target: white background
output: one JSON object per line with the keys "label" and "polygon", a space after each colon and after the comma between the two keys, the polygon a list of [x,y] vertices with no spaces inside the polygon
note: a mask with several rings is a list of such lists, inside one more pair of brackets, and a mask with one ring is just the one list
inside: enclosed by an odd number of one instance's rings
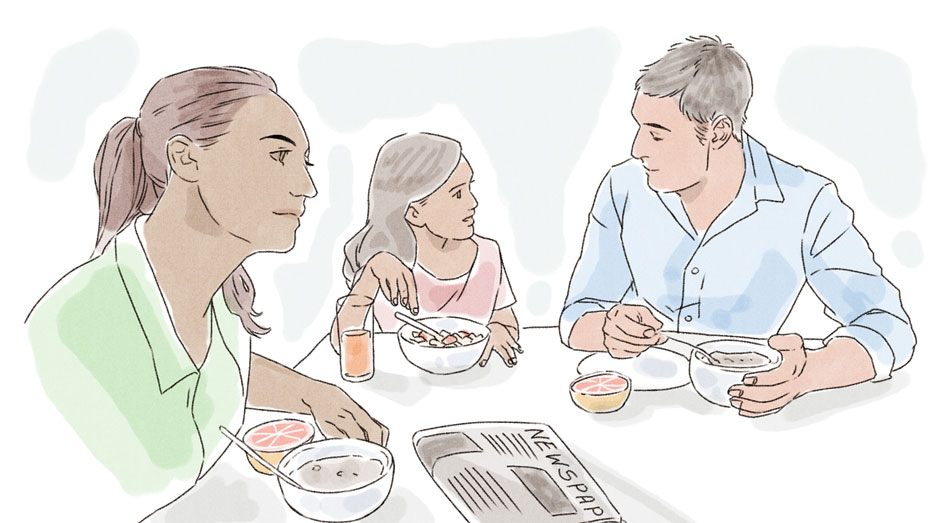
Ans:
{"label": "white background", "polygon": [[[944,319],[947,170],[942,162],[948,136],[945,28],[937,12],[912,2],[846,7],[830,2],[775,4],[692,3],[679,1],[577,7],[547,2],[525,7],[515,2],[427,3],[392,2],[371,7],[263,2],[212,7],[189,2],[132,7],[132,3],[47,5],[40,3],[4,8],[1,34],[3,62],[2,96],[3,212],[4,331],[14,336],[3,365],[3,447],[8,452],[3,483],[4,498],[13,498],[21,519],[30,519],[30,505],[83,503],[84,496],[112,478],[99,465],[71,457],[78,448],[56,436],[69,428],[48,404],[36,378],[29,346],[23,339],[23,318],[37,298],[60,276],[89,257],[98,219],[91,167],[101,138],[117,118],[135,115],[147,90],[159,77],[199,65],[245,65],[274,75],[282,96],[296,108],[310,136],[314,180],[320,191],[327,186],[326,157],[332,144],[345,143],[353,153],[357,197],[362,199],[376,150],[385,138],[406,130],[440,130],[461,140],[470,158],[490,157],[454,106],[440,105],[422,117],[396,121],[376,120],[358,133],[339,133],[326,127],[300,87],[298,63],[301,48],[317,38],[339,38],[387,44],[417,43],[430,46],[504,38],[545,36],[590,27],[606,27],[620,39],[621,52],[597,126],[565,189],[576,197],[565,206],[567,257],[550,280],[556,302],[563,297],[593,193],[606,168],[627,158],[635,129],[628,113],[638,69],[662,55],[669,45],[691,34],[716,34],[735,45],[752,67],[756,87],[746,127],[775,154],[833,178],[889,278],[898,285],[918,336],[917,354],[907,369],[910,385],[882,400],[888,407],[859,407],[838,417],[871,426],[880,450],[859,463],[835,463],[836,448],[849,442],[833,440],[806,449],[782,448],[815,462],[815,477],[801,477],[801,492],[775,492],[775,513],[736,513],[744,520],[781,520],[783,504],[808,504],[811,517],[842,512],[836,501],[866,496],[868,504],[854,512],[873,519],[935,519],[947,486],[946,411],[943,383],[948,360],[942,330]],[[894,220],[867,201],[858,172],[823,147],[784,124],[773,101],[780,68],[790,53],[806,45],[861,46],[889,51],[907,62],[911,70],[926,169],[922,206],[909,218]],[[130,33],[139,47],[138,64],[128,85],[117,97],[99,107],[88,120],[83,144],[72,174],[59,183],[44,182],[31,175],[27,162],[32,104],[50,58],[61,49],[111,27]],[[318,220],[328,205],[326,191],[310,203],[293,252],[283,255],[261,255],[248,264],[260,292],[257,305],[276,332],[259,346],[270,355],[296,354],[316,343],[328,325],[329,303],[298,343],[288,343],[280,336],[281,304],[273,287],[272,269],[282,264],[304,261],[313,241],[325,244],[337,277],[344,238],[314,238]],[[487,166],[478,172],[479,233],[497,239],[504,249],[515,241],[495,189],[494,175]],[[48,476],[37,468],[36,452],[59,448],[62,462],[89,468],[89,482],[75,485],[39,484]],[[906,228],[917,232],[924,246],[924,264],[912,269],[899,263],[890,246],[895,235]],[[855,492],[848,478],[880,474],[879,491]],[[513,255],[506,258],[516,294],[525,295],[518,278],[529,281]],[[835,492],[808,490],[818,475],[836,476]],[[527,324],[552,324],[556,314],[532,318],[523,307],[518,311]],[[881,126],[881,135],[897,135],[905,130]],[[750,481],[768,481],[751,466]],[[628,474],[649,489],[651,479]],[[651,449],[675,454],[683,449]],[[688,514],[705,522],[702,512]],[[740,484],[722,492],[741,491]]]}

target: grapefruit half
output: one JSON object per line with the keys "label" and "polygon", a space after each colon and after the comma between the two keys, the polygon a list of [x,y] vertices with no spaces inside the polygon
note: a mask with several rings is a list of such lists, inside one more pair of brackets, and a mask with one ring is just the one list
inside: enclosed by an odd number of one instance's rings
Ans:
{"label": "grapefruit half", "polygon": [[[258,425],[248,430],[244,436],[244,442],[264,459],[276,467],[285,454],[291,450],[303,444],[308,443],[313,439],[315,432],[313,425],[304,421],[293,419],[282,419],[268,422]],[[269,470],[258,462],[255,458],[248,456],[248,460],[255,470],[264,474],[272,474]]]}
{"label": "grapefruit half", "polygon": [[628,399],[631,387],[629,378],[619,373],[612,371],[601,371],[581,376],[571,382],[570,389],[572,399],[576,405],[587,412],[598,413],[612,412],[621,408]]}

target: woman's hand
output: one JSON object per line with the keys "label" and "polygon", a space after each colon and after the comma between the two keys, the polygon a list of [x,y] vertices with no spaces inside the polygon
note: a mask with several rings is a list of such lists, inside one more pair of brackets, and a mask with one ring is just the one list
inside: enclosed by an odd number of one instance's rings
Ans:
{"label": "woman's hand", "polygon": [[356,438],[361,439],[385,446],[388,442],[389,432],[387,427],[373,418],[342,389],[334,385],[314,380],[310,388],[301,400],[307,408],[321,431],[327,438]]}
{"label": "woman's hand", "polygon": [[[365,266],[360,282],[370,274],[374,280],[373,285],[378,287],[385,298],[395,306],[401,305],[414,314],[418,314],[418,299],[413,272],[395,256],[386,252],[380,252],[373,256]],[[373,289],[373,295],[375,295],[375,289]]]}
{"label": "woman's hand", "polygon": [[383,445],[388,441],[388,429],[372,417],[340,388],[334,385],[312,379],[265,357],[252,353],[247,400],[249,406],[311,415],[322,433],[328,438],[357,438]]}

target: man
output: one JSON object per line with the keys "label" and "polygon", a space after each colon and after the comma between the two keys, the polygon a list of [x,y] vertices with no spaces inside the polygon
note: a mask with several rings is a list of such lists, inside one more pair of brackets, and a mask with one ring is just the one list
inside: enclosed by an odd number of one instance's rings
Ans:
{"label": "man", "polygon": [[828,179],[770,155],[762,145],[742,130],[752,91],[752,79],[747,63],[730,45],[706,36],[687,39],[642,71],[631,113],[640,126],[631,149],[633,158],[610,169],[597,191],[578,264],[573,273],[560,323],[562,341],[576,350],[607,351],[616,358],[629,358],[664,340],[661,330],[764,336],[776,334],[804,285],[808,284],[825,304],[827,314],[841,324],[818,350],[805,350],[799,334],[770,336],[769,344],[783,354],[783,364],[772,371],[747,376],[743,384],[730,389],[731,403],[745,417],[773,413],[800,395],[813,391],[884,379],[911,359],[916,339],[896,288],[883,276],[864,237],[854,228],[852,211],[839,199],[835,185]]}

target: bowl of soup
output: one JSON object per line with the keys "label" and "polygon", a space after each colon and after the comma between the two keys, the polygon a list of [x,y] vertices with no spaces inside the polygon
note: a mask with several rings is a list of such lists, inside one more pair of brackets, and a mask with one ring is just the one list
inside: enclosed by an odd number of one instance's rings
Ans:
{"label": "bowl of soup", "polygon": [[302,489],[295,486],[278,476],[280,489],[288,505],[297,513],[307,518],[328,522],[346,522],[362,519],[377,510],[387,499],[393,484],[394,464],[391,453],[384,447],[366,441],[353,439],[328,439],[303,445],[288,453],[280,462],[277,468],[299,484]]}
{"label": "bowl of soup", "polygon": [[412,325],[403,325],[397,333],[398,342],[401,350],[408,361],[421,370],[435,374],[453,374],[470,369],[478,362],[487,344],[490,332],[484,325],[468,319],[453,317],[422,318],[418,320],[439,333],[441,338],[437,339]]}
{"label": "bowl of soup", "polygon": [[747,374],[767,371],[778,367],[782,362],[781,354],[767,345],[764,341],[752,340],[715,340],[698,344],[702,351],[694,350],[690,356],[689,371],[691,383],[698,394],[711,403],[725,407],[731,407],[728,390],[735,385],[741,384]]}

